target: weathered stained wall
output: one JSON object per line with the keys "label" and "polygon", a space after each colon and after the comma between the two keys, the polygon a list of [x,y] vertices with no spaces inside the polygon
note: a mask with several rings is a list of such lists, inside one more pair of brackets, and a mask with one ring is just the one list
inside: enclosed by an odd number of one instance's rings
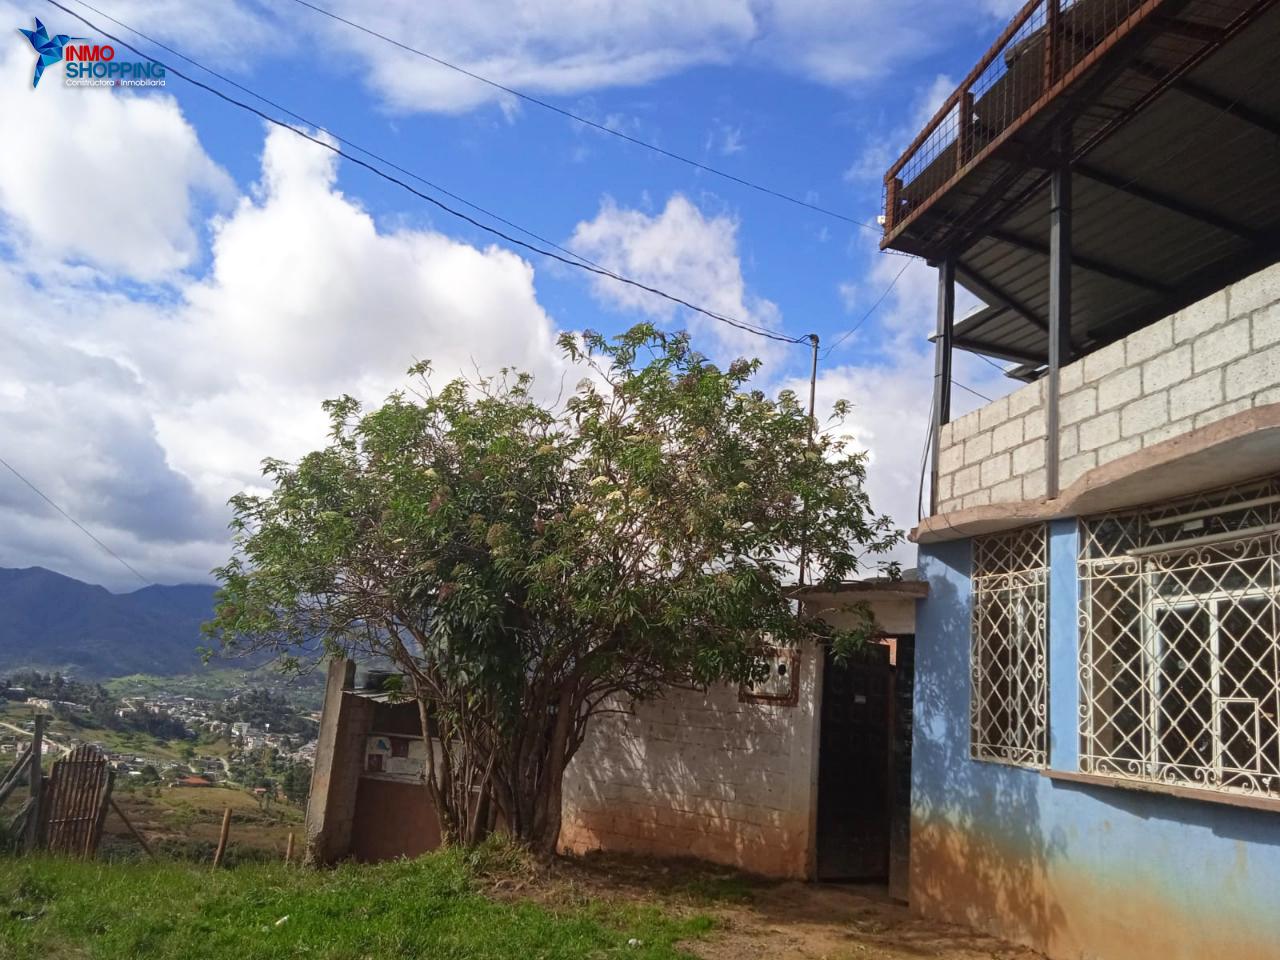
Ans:
{"label": "weathered stained wall", "polygon": [[693,856],[770,876],[802,878],[808,875],[816,783],[815,692],[819,687],[821,656],[809,647],[800,654],[800,693],[797,706],[740,702],[737,687],[718,686],[705,691],[675,690],[659,701],[636,705],[633,712],[600,715],[566,773],[561,849],[577,853],[600,849],[641,852],[652,855]]}
{"label": "weathered stained wall", "polygon": [[355,813],[351,831],[350,855],[360,862],[374,862],[402,857],[415,857],[440,847],[439,823],[425,785],[364,776],[360,778],[356,792]]}
{"label": "weathered stained wall", "polygon": [[346,857],[349,851],[356,808],[356,791],[364,761],[365,741],[373,715],[373,703],[347,693],[353,685],[355,666],[351,661],[337,659],[330,661],[305,822],[306,844],[305,856],[309,863],[328,864]]}
{"label": "weathered stained wall", "polygon": [[[1036,947],[1057,960],[1194,960],[1217,956],[1242,960],[1278,960],[1280,950],[1280,814],[1114,788],[1057,783],[1035,770],[969,760],[970,543],[963,540],[921,547],[920,570],[931,591],[918,607],[912,800],[911,905],[928,916],[959,922]],[[1076,524],[1068,519],[1051,525],[1049,656],[1050,767],[1068,771],[1076,769],[1077,727]]]}
{"label": "weathered stained wall", "polygon": [[[1091,469],[1251,407],[1280,400],[1280,267],[1279,263],[1064,367],[1061,372],[1061,484],[1065,488]],[[942,427],[937,512],[941,514],[964,508],[1045,497],[1045,383],[1039,380]]]}

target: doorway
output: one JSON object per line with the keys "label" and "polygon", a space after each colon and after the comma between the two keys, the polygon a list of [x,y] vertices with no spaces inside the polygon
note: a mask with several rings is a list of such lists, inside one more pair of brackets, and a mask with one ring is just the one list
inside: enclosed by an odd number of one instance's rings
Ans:
{"label": "doorway", "polygon": [[816,878],[822,880],[889,882],[894,855],[895,812],[903,805],[901,783],[909,784],[910,689],[899,689],[898,673],[909,683],[910,669],[902,669],[901,658],[912,649],[911,638],[881,638],[841,663],[825,652],[819,747]]}

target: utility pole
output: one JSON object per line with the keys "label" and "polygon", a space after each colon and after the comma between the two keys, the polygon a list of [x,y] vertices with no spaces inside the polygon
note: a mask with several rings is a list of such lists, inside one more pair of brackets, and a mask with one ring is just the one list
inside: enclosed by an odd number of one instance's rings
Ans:
{"label": "utility pole", "polygon": [[[808,337],[812,348],[812,357],[808,411],[809,421],[809,445],[811,451],[814,446],[816,427],[816,384],[819,355],[819,336],[811,333]],[[807,501],[804,506],[805,515],[805,528],[801,548],[798,573],[798,587],[804,587],[806,582],[808,555],[808,534]]]}

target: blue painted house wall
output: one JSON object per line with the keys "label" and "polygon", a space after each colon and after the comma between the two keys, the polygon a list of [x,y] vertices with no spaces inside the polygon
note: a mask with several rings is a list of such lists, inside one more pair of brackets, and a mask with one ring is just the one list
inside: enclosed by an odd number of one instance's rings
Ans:
{"label": "blue painted house wall", "polygon": [[[912,776],[911,903],[924,914],[967,924],[1039,948],[1051,957],[1096,960],[1280,960],[1280,814],[1114,787],[1055,782],[1037,770],[969,758],[971,540],[920,546],[919,569],[931,592],[918,606]],[[1076,520],[1051,524],[1048,631],[1050,768],[1065,771],[1078,770],[1078,596]]]}

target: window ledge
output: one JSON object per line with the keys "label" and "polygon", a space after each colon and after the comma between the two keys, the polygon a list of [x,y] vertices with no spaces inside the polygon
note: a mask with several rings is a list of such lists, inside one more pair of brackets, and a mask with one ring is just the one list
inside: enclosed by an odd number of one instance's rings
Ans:
{"label": "window ledge", "polygon": [[1137,792],[1151,793],[1236,807],[1275,812],[1280,812],[1280,798],[1275,798],[1218,791],[1151,781],[1133,780],[1115,776],[1046,769],[1041,771],[1042,775],[1054,781],[1104,787]]}

